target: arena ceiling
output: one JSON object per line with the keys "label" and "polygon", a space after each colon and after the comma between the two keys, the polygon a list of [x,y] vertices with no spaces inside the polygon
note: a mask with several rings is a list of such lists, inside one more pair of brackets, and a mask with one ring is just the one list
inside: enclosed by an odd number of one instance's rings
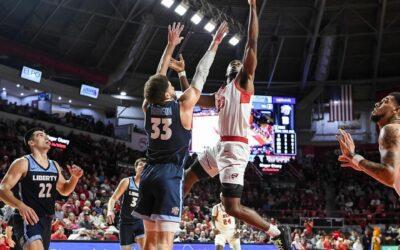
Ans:
{"label": "arena ceiling", "polygon": [[[61,70],[45,60],[47,55],[67,65],[73,65],[83,71],[87,70],[93,73],[108,77],[104,83],[94,82],[106,92],[114,92],[126,89],[130,95],[140,96],[145,79],[154,72],[166,43],[167,24],[177,20],[186,23],[184,43],[179,48],[186,59],[188,75],[192,75],[197,63],[207,48],[211,39],[210,34],[203,30],[204,22],[197,26],[190,24],[190,13],[182,17],[161,5],[159,0],[1,0],[0,5],[0,57],[0,63],[18,68],[25,64],[41,68],[44,72],[44,76],[58,81],[77,86],[84,82],[91,82],[90,79]],[[319,86],[323,86],[347,83],[355,84],[367,90],[377,90],[393,86],[400,81],[400,0],[259,0],[260,35],[258,51],[257,92],[299,96]],[[248,12],[247,0],[188,0],[192,10],[199,8],[199,4],[210,5],[214,11],[206,13],[206,17],[217,19],[223,16],[230,18],[233,31],[245,34]],[[221,46],[210,74],[210,84],[206,87],[210,91],[214,90],[224,78],[226,66],[230,60],[242,57],[245,38],[244,36],[238,46],[231,46],[226,42]],[[10,53],[12,46],[24,46],[24,53]],[[31,61],[37,51],[43,58],[38,64]],[[364,92],[368,95],[372,92]]]}

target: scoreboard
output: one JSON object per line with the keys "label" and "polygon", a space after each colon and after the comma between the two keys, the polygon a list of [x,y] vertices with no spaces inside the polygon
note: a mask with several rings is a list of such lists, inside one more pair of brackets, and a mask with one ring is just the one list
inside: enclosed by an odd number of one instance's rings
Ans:
{"label": "scoreboard", "polygon": [[[248,137],[251,155],[249,161],[255,161],[257,156],[261,162],[260,166],[267,166],[270,168],[282,167],[282,163],[288,162],[296,156],[297,150],[297,146],[294,119],[295,106],[296,102],[295,98],[287,97],[265,96],[254,95],[251,100],[251,115],[249,125]],[[214,109],[203,109],[197,106],[194,113],[193,122],[192,144],[191,147],[192,152],[201,152],[208,147],[213,147],[219,141],[218,126],[218,112]]]}

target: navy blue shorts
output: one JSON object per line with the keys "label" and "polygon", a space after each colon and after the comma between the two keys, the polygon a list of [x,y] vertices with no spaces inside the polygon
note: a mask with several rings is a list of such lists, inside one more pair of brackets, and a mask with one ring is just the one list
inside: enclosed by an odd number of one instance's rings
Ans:
{"label": "navy blue shorts", "polygon": [[17,246],[23,247],[26,243],[30,244],[32,242],[36,240],[41,240],[45,250],[49,249],[51,234],[51,227],[53,216],[39,217],[39,222],[34,225],[26,224],[22,218],[19,214],[14,214],[11,219],[12,223],[10,223],[13,227],[13,237],[16,241]]}
{"label": "navy blue shorts", "polygon": [[183,202],[183,186],[184,170],[182,166],[170,163],[164,164],[147,164],[142,174],[139,187],[139,199],[133,213],[135,217],[148,220],[159,221],[163,221],[180,222]]}
{"label": "navy blue shorts", "polygon": [[122,246],[126,246],[131,245],[135,242],[136,238],[144,237],[144,229],[143,222],[141,219],[140,221],[132,223],[128,223],[120,222],[119,228],[120,232],[119,231],[120,237],[120,245]]}

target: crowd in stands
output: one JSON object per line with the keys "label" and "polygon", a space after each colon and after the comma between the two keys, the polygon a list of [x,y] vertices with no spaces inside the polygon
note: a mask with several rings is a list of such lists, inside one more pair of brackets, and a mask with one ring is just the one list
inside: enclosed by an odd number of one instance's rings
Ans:
{"label": "crowd in stands", "polygon": [[44,121],[68,127],[90,132],[108,136],[114,137],[114,125],[109,121],[106,125],[100,120],[95,121],[94,117],[87,115],[77,115],[71,112],[67,112],[62,118],[59,114],[49,114],[45,112],[33,107],[33,105],[25,104],[27,105],[18,105],[14,102],[7,102],[7,100],[0,100],[0,111],[16,114],[31,118],[37,120]]}
{"label": "crowd in stands", "polygon": [[[293,230],[292,236],[294,249],[363,249],[375,239],[379,238],[382,244],[398,244],[400,239],[399,234],[399,213],[400,205],[397,197],[391,189],[387,188],[368,177],[353,170],[341,169],[336,162],[337,154],[330,151],[320,159],[316,158],[308,161],[289,163],[300,173],[300,177],[291,175],[285,170],[287,166],[278,174],[268,177],[259,174],[257,167],[249,166],[246,172],[245,188],[243,194],[243,203],[254,208],[266,218],[274,218],[278,221],[291,225]],[[116,162],[133,163],[137,158],[142,157],[143,153],[129,149],[123,144],[106,140],[96,141],[85,133],[62,135],[52,127],[46,127],[47,134],[68,138],[72,142],[65,150],[55,149],[50,150],[50,158],[55,159],[63,166],[74,163],[82,167],[85,173],[71,197],[59,197],[56,207],[55,219],[52,228],[52,240],[118,240],[118,225],[107,225],[105,220],[107,202],[120,179],[132,174],[130,168],[118,168]],[[180,230],[176,236],[175,242],[214,242],[215,234],[211,225],[211,209],[219,200],[220,189],[218,179],[202,181],[195,185],[190,195],[186,198]],[[0,178],[2,178],[13,160],[25,153],[21,137],[29,127],[44,127],[39,124],[0,119]],[[241,228],[241,240],[245,243],[265,243],[270,241],[266,234],[242,223]],[[311,221],[304,221],[299,218],[344,217],[346,227],[330,228],[321,228]],[[2,210],[1,222],[3,230],[7,222],[5,206]],[[380,228],[379,234],[372,236],[376,226]],[[333,197],[333,209],[327,197]],[[369,155],[364,152],[365,156],[373,159],[376,155]],[[121,205],[117,203],[116,207],[117,215]],[[3,239],[0,233],[0,246]]]}

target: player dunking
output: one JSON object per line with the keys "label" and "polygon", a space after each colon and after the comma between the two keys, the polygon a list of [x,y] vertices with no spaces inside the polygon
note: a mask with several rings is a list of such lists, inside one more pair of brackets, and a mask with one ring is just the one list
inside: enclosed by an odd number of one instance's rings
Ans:
{"label": "player dunking", "polygon": [[142,219],[135,218],[132,214],[133,210],[136,205],[139,195],[138,188],[140,180],[141,175],[146,162],[146,158],[141,158],[136,161],[134,165],[135,169],[135,176],[128,177],[121,180],[117,188],[109,200],[108,205],[107,220],[109,224],[113,224],[115,218],[114,207],[117,200],[123,195],[122,207],[120,213],[120,220],[119,224],[120,234],[120,244],[122,250],[132,250],[132,244],[136,241],[142,250],[144,246],[144,228]]}
{"label": "player dunking", "polygon": [[[71,195],[79,179],[84,173],[77,165],[67,166],[72,177],[67,181],[62,175],[60,166],[55,161],[48,159],[47,154],[50,148],[50,142],[44,130],[35,128],[28,131],[24,136],[25,142],[31,153],[14,161],[11,165],[0,185],[0,199],[9,206],[16,208],[19,214],[15,214],[13,219],[14,223],[13,227],[14,235],[19,246],[29,250],[40,250],[49,248],[51,232],[51,225],[55,210],[55,200],[57,192],[65,196]],[[14,195],[12,189],[18,194]]]}
{"label": "player dunking", "polygon": [[190,86],[177,101],[174,89],[166,75],[174,48],[184,39],[179,36],[184,27],[179,24],[169,27],[168,38],[168,44],[160,62],[156,75],[152,76],[145,84],[143,110],[145,114],[145,126],[149,143],[147,151],[148,164],[144,168],[140,181],[138,202],[133,214],[144,220],[145,234],[146,239],[144,249],[148,250],[157,249],[172,250],[174,234],[179,228],[183,200],[182,189],[184,173],[183,169],[188,153],[188,149],[191,138],[191,132],[193,109],[199,98],[218,47],[227,29],[227,24],[223,23],[216,33],[209,49],[200,61]]}
{"label": "player dunking", "polygon": [[222,202],[222,193],[220,194],[221,202],[212,208],[212,222],[215,234],[215,240],[216,250],[223,250],[226,243],[228,243],[231,249],[236,250],[241,250],[240,237],[240,222],[232,216],[226,213],[225,208]]}
{"label": "player dunking", "polygon": [[343,130],[340,130],[341,135],[337,137],[339,142],[342,154],[339,158],[342,167],[350,167],[358,171],[361,171],[365,173],[385,185],[395,189],[400,196],[400,92],[394,92],[386,96],[379,102],[375,104],[375,107],[371,114],[371,120],[377,124],[380,131],[379,134],[379,148],[381,159],[381,163],[377,163],[370,161],[355,153],[355,145],[351,135]]}
{"label": "player dunking", "polygon": [[[227,213],[239,219],[264,231],[273,238],[280,235],[280,239],[276,241],[276,245],[281,248],[290,246],[290,241],[288,238],[288,228],[282,228],[286,231],[282,233],[275,225],[271,225],[253,210],[240,204],[240,199],[242,194],[244,182],[244,175],[250,153],[247,136],[251,111],[250,99],[254,92],[254,79],[257,62],[257,43],[259,30],[256,4],[256,0],[248,0],[250,8],[248,38],[245,49],[244,56],[242,61],[236,60],[232,61],[228,66],[226,74],[227,78],[227,83],[222,86],[217,93],[210,95],[202,95],[197,105],[208,108],[215,107],[219,114],[219,120],[218,124],[219,128],[220,140],[214,148],[208,149],[203,153],[199,155],[199,160],[194,163],[185,174],[185,182],[184,191],[186,195],[189,192],[193,184],[200,179],[216,176],[218,173],[221,183],[223,196],[222,200]],[[171,60],[171,67],[177,70],[181,70],[181,61]],[[183,83],[187,81],[183,75],[180,79]]]}

